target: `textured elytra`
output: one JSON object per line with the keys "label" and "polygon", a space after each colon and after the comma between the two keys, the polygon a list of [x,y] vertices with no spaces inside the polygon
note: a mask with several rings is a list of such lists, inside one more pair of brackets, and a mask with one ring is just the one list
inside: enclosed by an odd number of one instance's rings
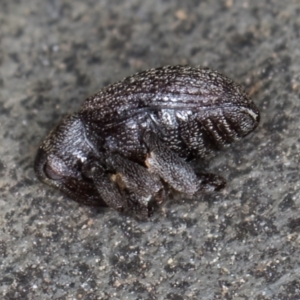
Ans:
{"label": "textured elytra", "polygon": [[181,66],[168,66],[138,73],[103,89],[99,92],[85,100],[79,112],[64,119],[60,125],[51,131],[39,148],[35,163],[35,169],[40,180],[63,191],[73,199],[86,204],[97,205],[108,205],[120,211],[132,210],[142,215],[148,215],[153,201],[160,202],[164,199],[166,193],[165,188],[168,186],[180,192],[192,195],[203,190],[219,190],[224,184],[223,178],[212,174],[195,174],[190,161],[199,158],[205,158],[213,151],[219,149],[248,134],[257,127],[260,113],[252,101],[240,86],[222,74],[207,68],[196,68]]}

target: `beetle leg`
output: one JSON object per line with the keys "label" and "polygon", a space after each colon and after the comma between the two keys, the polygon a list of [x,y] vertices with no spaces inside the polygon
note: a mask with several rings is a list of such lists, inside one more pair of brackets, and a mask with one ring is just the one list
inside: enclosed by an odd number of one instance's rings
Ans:
{"label": "beetle leg", "polygon": [[176,190],[193,196],[197,191],[206,190],[217,190],[223,187],[225,185],[223,178],[212,174],[202,174],[198,177],[192,167],[187,162],[166,146],[164,142],[151,133],[146,133],[144,140],[149,150],[145,163],[148,167],[149,171],[158,175],[171,186]]}
{"label": "beetle leg", "polygon": [[143,198],[134,193],[128,193],[127,195],[128,205],[130,209],[130,211],[134,212],[139,218],[144,219],[150,216],[153,210],[153,208],[149,203],[148,199]]}
{"label": "beetle leg", "polygon": [[197,173],[198,178],[200,179],[201,183],[199,191],[218,191],[225,187],[226,183],[226,180],[221,176],[210,173]]}
{"label": "beetle leg", "polygon": [[108,162],[114,169],[117,173],[116,175],[120,181],[128,190],[133,191],[138,195],[142,197],[147,197],[152,194],[156,193],[163,188],[163,186],[159,178],[153,174],[149,173],[147,169],[144,167],[117,154],[115,154],[109,157]]}
{"label": "beetle leg", "polygon": [[158,202],[161,202],[161,191],[163,190],[163,186],[158,176],[152,174],[144,167],[121,156],[116,154],[114,154],[107,159],[107,163],[117,172],[110,178],[117,183],[120,189],[127,190],[129,194],[129,198],[128,200],[133,206],[140,207],[139,212],[145,208],[144,213],[148,212],[149,206],[149,202],[153,199]]}
{"label": "beetle leg", "polygon": [[83,168],[82,171],[84,175],[92,180],[99,194],[107,205],[119,211],[127,211],[131,210],[136,212],[142,217],[148,217],[151,212],[151,208],[148,203],[153,199],[158,202],[161,202],[163,186],[159,178],[153,174],[149,173],[147,169],[134,162],[128,160],[116,154],[111,156],[107,160],[108,165],[116,172],[110,176],[105,172],[100,164],[94,159],[86,163]]}
{"label": "beetle leg", "polygon": [[96,162],[95,163],[91,163],[85,166],[84,173],[88,178],[92,179],[97,190],[100,195],[107,205],[119,211],[125,211],[128,207],[127,202],[124,196],[120,192],[118,188],[115,183],[111,181],[108,175],[104,171],[102,167]]}
{"label": "beetle leg", "polygon": [[167,147],[164,142],[157,138],[154,134],[150,133],[146,133],[144,137],[144,141],[149,150],[145,163],[148,168],[150,172],[157,174],[159,176],[176,190],[182,192],[192,195],[199,189],[199,181],[194,171],[189,164],[182,159],[174,152]]}

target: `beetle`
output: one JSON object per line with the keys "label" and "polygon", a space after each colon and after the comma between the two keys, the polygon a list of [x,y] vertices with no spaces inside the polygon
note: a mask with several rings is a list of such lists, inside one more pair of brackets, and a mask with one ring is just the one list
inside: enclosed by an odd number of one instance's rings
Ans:
{"label": "beetle", "polygon": [[258,109],[240,85],[218,72],[207,68],[184,66],[166,66],[138,73],[106,87],[84,101],[82,107],[77,113],[67,116],[45,139],[38,150],[34,166],[38,178],[43,182],[59,189],[75,201],[90,205],[109,206],[119,211],[133,211],[142,216],[148,216],[155,202],[160,203],[166,196],[166,190],[170,187],[175,190],[192,196],[204,190],[218,190],[224,186],[225,182],[221,176],[210,174],[196,174],[191,163],[196,159],[205,159],[212,153],[247,135],[257,127],[260,117]]}

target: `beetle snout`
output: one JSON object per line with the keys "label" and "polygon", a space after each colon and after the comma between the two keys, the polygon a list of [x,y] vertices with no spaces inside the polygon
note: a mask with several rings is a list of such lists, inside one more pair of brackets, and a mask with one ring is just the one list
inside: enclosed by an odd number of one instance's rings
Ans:
{"label": "beetle snout", "polygon": [[40,181],[45,182],[47,178],[47,177],[44,170],[47,163],[47,155],[46,151],[42,148],[40,147],[37,152],[34,163],[34,169],[37,176]]}

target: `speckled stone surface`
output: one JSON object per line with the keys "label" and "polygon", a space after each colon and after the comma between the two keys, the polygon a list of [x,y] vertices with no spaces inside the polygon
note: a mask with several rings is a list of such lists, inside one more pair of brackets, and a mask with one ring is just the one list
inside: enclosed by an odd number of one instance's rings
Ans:
{"label": "speckled stone surface", "polygon": [[[160,299],[179,300],[183,299],[294,300],[300,299],[300,183],[299,173],[300,153],[299,133],[300,127],[300,1],[223,0],[199,1],[142,1],[88,0],[38,1],[1,0],[0,5],[0,272],[0,299]],[[32,168],[36,149],[49,130],[66,114],[76,111],[84,99],[105,85],[138,71],[167,64],[184,64],[208,66],[226,74],[245,86],[261,111],[261,124],[253,134],[225,151],[205,165],[205,169],[223,175],[229,183],[222,192],[206,195],[200,199],[170,198],[147,222],[141,222],[108,209],[98,209],[82,206],[68,199],[59,192],[38,182]]]}

